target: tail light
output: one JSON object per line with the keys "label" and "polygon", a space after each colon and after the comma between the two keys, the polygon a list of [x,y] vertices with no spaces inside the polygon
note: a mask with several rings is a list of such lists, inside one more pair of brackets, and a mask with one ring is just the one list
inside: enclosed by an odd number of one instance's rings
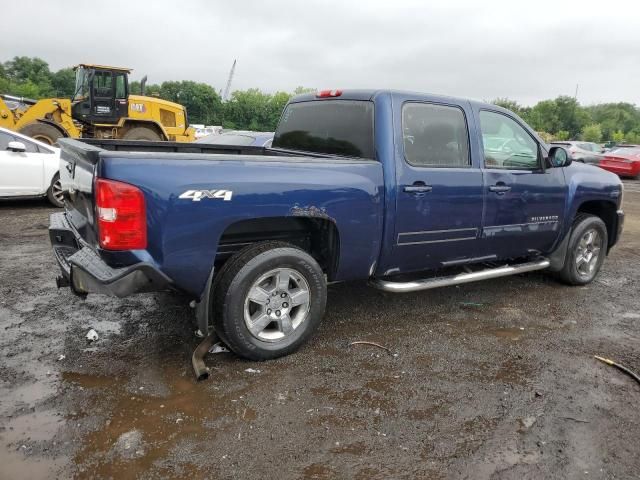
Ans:
{"label": "tail light", "polygon": [[98,178],[95,184],[95,195],[96,201],[98,234],[100,247],[107,250],[133,250],[146,248],[147,244],[146,212],[144,196],[141,190],[134,186],[126,183],[106,179]]}
{"label": "tail light", "polygon": [[332,90],[321,90],[316,93],[316,97],[318,98],[337,97],[338,97],[342,95],[342,90],[336,89]]}

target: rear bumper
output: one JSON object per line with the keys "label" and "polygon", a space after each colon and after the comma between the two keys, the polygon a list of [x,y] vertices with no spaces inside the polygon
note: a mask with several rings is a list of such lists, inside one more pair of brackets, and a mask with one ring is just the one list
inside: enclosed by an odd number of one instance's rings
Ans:
{"label": "rear bumper", "polygon": [[135,293],[163,290],[172,286],[169,278],[151,264],[144,262],[118,268],[112,268],[103,261],[95,250],[84,244],[78,234],[68,221],[64,212],[51,214],[50,218],[49,235],[55,257],[62,273],[57,282],[58,286],[69,286],[73,292],[81,296],[85,296],[89,293],[98,293],[124,297]]}

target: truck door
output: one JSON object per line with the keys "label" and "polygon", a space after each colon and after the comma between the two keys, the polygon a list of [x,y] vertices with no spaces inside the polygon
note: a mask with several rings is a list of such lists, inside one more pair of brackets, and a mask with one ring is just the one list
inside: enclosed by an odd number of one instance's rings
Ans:
{"label": "truck door", "polygon": [[483,206],[483,187],[482,176],[477,159],[472,162],[468,123],[471,113],[468,103],[448,104],[436,102],[418,102],[409,100],[396,105],[395,117],[401,119],[401,125],[396,125],[396,144],[396,173],[397,183],[395,233],[392,260],[395,268],[387,268],[386,274],[422,270],[465,263],[478,256],[477,247],[482,220]]}
{"label": "truck door", "polygon": [[116,103],[115,86],[115,78],[112,71],[106,71],[96,70],[91,82],[91,121],[94,123],[116,123],[119,118],[119,107]]}
{"label": "truck door", "polygon": [[482,237],[484,255],[495,255],[499,258],[509,258],[549,253],[559,235],[565,210],[566,190],[563,168],[545,168],[541,146],[531,133],[516,119],[502,112],[479,109],[478,115],[484,154],[483,172],[485,193],[485,211]]}

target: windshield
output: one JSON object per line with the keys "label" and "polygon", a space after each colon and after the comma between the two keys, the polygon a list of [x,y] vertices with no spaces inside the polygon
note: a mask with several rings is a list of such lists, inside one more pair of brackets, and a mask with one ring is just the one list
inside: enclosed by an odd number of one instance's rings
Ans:
{"label": "windshield", "polygon": [[88,98],[89,94],[89,74],[87,70],[83,67],[78,67],[76,70],[76,81],[74,93],[72,101],[78,101],[83,100]]}
{"label": "windshield", "polygon": [[373,103],[368,101],[330,100],[290,103],[285,110],[279,124],[272,144],[273,148],[281,148],[308,152],[374,159],[373,124]]}

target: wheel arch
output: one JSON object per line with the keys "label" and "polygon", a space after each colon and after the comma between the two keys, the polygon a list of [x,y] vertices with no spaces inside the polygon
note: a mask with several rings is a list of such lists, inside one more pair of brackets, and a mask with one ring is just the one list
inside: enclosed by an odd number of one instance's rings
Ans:
{"label": "wheel arch", "polygon": [[584,202],[579,205],[574,217],[581,213],[590,214],[599,217],[604,222],[607,229],[608,242],[607,249],[607,253],[615,241],[615,237],[617,229],[618,216],[617,215],[617,207],[614,202],[603,200],[590,200]]}
{"label": "wheel arch", "polygon": [[265,241],[279,240],[290,243],[306,251],[319,263],[329,280],[333,279],[338,271],[340,251],[340,237],[338,227],[332,219],[300,216],[284,216],[280,217],[265,217],[240,220],[228,225],[219,238],[215,262],[216,271],[236,252],[252,244]]}

